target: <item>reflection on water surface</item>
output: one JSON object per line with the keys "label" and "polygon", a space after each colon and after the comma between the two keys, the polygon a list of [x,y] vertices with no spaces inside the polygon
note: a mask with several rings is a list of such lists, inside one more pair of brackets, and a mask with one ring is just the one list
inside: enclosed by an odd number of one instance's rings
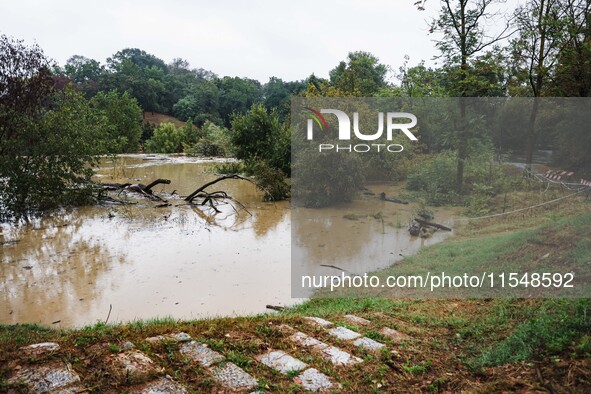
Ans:
{"label": "reflection on water surface", "polygon": [[[180,196],[189,194],[199,186],[218,177],[211,173],[213,162],[182,157],[127,155],[114,160],[104,159],[96,178],[109,183],[148,183],[157,178],[171,179],[171,185],[157,185],[153,191],[166,197],[174,206],[154,209],[154,202],[123,195],[117,197],[131,200],[137,204],[87,207],[56,213],[27,226],[0,226],[0,323],[9,324],[31,322],[64,326],[81,326],[105,320],[112,305],[109,322],[169,316],[185,319],[217,315],[239,315],[264,312],[266,304],[288,305],[299,301],[291,298],[291,215],[298,215],[294,227],[294,248],[309,258],[305,261],[335,265],[353,272],[379,268],[396,261],[399,254],[409,255],[426,241],[408,236],[406,225],[414,208],[366,198],[341,207],[322,210],[289,209],[289,202],[261,203],[261,194],[252,183],[239,180],[226,180],[215,185],[214,190],[223,190],[246,206],[248,210],[239,210],[238,214],[229,206],[223,206],[220,214],[186,205]],[[384,223],[369,216],[352,221],[342,217],[351,212],[362,215],[383,212]],[[305,267],[313,271],[332,273],[327,267]],[[430,243],[443,239],[437,233]],[[376,193],[383,189],[375,185]]]}
{"label": "reflection on water surface", "polygon": [[[3,225],[0,252],[0,323],[34,322],[49,324],[59,320],[62,326],[79,326],[105,320],[112,304],[110,322],[166,316],[184,318],[264,312],[266,304],[289,304],[296,301],[290,298],[289,275],[290,228],[288,203],[262,203],[260,192],[249,181],[229,180],[216,184],[216,189],[222,189],[248,207],[237,215],[228,206],[212,220],[205,220],[212,212],[203,212],[185,205],[152,209],[154,203],[139,199],[134,206],[83,207],[40,220],[33,225],[16,227]],[[171,185],[159,185],[154,189],[158,193],[188,194],[202,184],[217,177],[209,172],[212,164],[187,158],[168,158],[159,156],[162,160],[145,160],[145,155],[124,156],[114,162],[105,159],[97,174],[102,182],[140,182],[146,184],[157,178],[171,179]],[[184,204],[181,198],[170,198],[173,204]]]}

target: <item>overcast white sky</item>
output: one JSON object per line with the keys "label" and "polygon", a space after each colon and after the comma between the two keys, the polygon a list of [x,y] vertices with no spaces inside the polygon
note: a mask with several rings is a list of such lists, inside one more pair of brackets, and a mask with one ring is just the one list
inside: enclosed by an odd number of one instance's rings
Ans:
{"label": "overcast white sky", "polygon": [[438,13],[440,1],[432,0],[427,3],[427,11],[419,12],[413,4],[415,0],[293,0],[289,1],[255,0],[244,1],[214,0],[144,0],[140,1],[122,0],[47,0],[3,0],[0,4],[0,33],[24,40],[29,44],[36,42],[42,47],[46,55],[63,65],[70,56],[76,54],[92,58],[104,63],[107,57],[124,48],[140,48],[168,62],[177,57],[187,59],[192,67],[208,69],[221,76],[227,75],[253,78],[265,83],[271,75],[287,80],[304,79],[313,73],[323,77],[352,51],[360,50],[369,51],[397,71],[405,54],[410,55],[410,64],[414,65],[423,59],[433,65],[432,58],[437,52],[432,41],[435,37],[427,34],[427,20]]}

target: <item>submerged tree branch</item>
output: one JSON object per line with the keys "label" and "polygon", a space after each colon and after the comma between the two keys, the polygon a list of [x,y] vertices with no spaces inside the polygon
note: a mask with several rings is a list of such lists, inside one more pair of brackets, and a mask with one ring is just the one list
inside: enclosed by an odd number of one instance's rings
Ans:
{"label": "submerged tree branch", "polygon": [[225,175],[207,183],[201,186],[185,198],[184,200],[190,202],[197,197],[200,192],[202,192],[208,187],[223,180],[230,179],[240,179],[245,180],[252,183],[256,185],[251,179],[241,176],[237,174],[233,174],[229,175]]}

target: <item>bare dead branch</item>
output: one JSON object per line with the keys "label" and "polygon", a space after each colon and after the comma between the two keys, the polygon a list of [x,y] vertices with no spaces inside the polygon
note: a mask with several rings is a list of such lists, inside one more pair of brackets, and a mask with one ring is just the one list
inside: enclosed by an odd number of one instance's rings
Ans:
{"label": "bare dead branch", "polygon": [[208,187],[223,180],[230,179],[238,179],[245,180],[252,183],[256,185],[251,179],[241,176],[237,174],[232,174],[230,175],[225,175],[205,184],[201,186],[185,198],[185,201],[189,201],[190,202],[195,198],[196,198],[198,194]]}
{"label": "bare dead branch", "polygon": [[148,186],[143,187],[143,190],[148,193],[151,193],[151,189],[155,186],[159,184],[169,184],[172,182],[168,179],[156,179],[156,180],[147,185]]}

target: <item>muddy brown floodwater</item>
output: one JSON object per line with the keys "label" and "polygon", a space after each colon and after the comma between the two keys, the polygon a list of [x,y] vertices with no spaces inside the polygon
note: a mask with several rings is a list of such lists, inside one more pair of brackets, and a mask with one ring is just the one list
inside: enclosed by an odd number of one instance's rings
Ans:
{"label": "muddy brown floodwater", "polygon": [[[355,275],[378,271],[416,253],[420,248],[440,242],[453,234],[446,231],[436,231],[427,238],[418,237],[409,235],[408,229],[413,217],[420,210],[416,203],[406,205],[379,200],[379,193],[385,192],[387,196],[397,197],[406,191],[399,186],[376,184],[366,186],[372,195],[366,195],[348,204],[319,210],[303,209],[292,212],[292,265],[294,296],[309,297],[314,290],[301,288],[301,275],[321,277],[341,275],[342,271]],[[457,208],[429,208],[435,216],[435,222],[453,228],[454,218],[459,216]]]}
{"label": "muddy brown floodwater", "polygon": [[[215,161],[162,155],[123,155],[114,160],[105,158],[97,170],[97,179],[106,182],[148,183],[157,178],[171,179],[171,185],[157,185],[154,191],[167,197],[174,206],[154,209],[156,203],[121,195],[137,204],[86,207],[54,213],[29,225],[13,226],[5,224],[0,227],[0,324],[37,323],[66,327],[87,325],[106,320],[110,309],[109,323],[169,316],[181,319],[263,313],[266,304],[289,305],[301,301],[291,297],[291,231],[290,210],[287,202],[263,203],[261,194],[252,183],[239,180],[226,180],[215,185],[214,190],[223,190],[248,208],[237,213],[227,204],[219,214],[185,205],[179,195],[187,195],[199,186],[218,177],[211,172]],[[406,226],[412,207],[366,199],[337,208],[326,210],[303,210],[300,214],[309,216],[309,220],[299,222],[295,239],[299,250],[306,244],[305,252],[353,271],[369,268],[367,264],[356,266],[356,261],[373,261],[372,269],[394,262],[393,256],[414,251],[426,241],[407,236]],[[366,219],[351,221],[342,218],[347,213],[369,213],[383,211],[386,232],[379,221]],[[440,223],[451,223],[444,213],[438,217]],[[428,243],[437,242],[445,235],[437,233]]]}

